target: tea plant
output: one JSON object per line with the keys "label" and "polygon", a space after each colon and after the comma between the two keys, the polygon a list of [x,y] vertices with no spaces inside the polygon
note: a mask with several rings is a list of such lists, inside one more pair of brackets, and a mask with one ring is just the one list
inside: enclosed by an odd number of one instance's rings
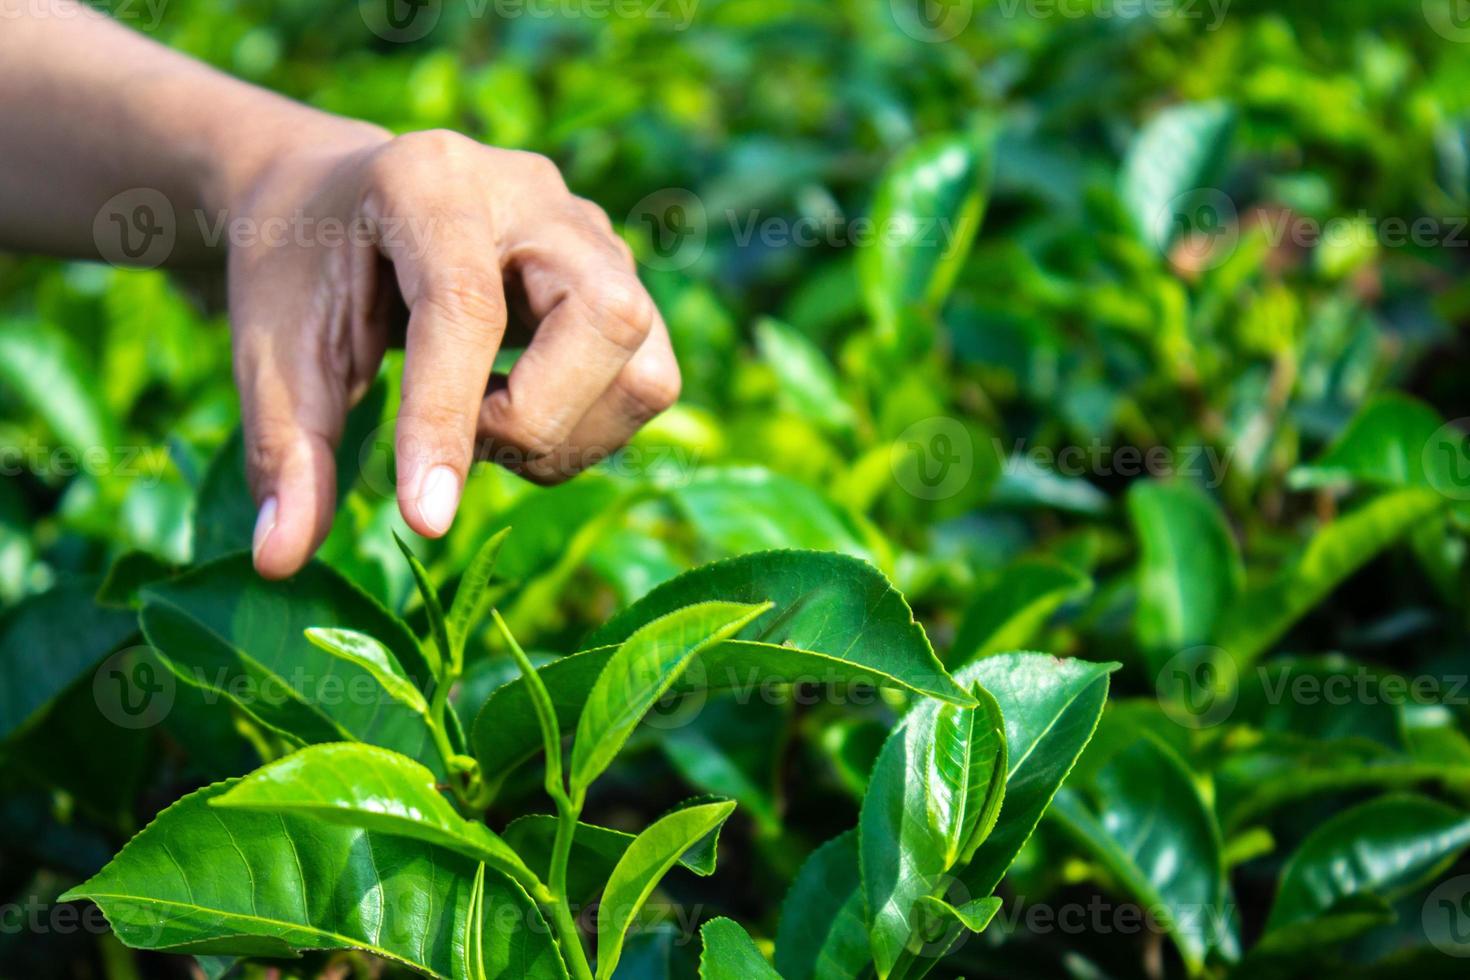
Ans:
{"label": "tea plant", "polygon": [[[98,902],[119,938],[134,947],[197,955],[286,956],[308,950],[363,949],[437,977],[612,977],[649,898],[676,865],[705,876],[714,873],[719,832],[737,805],[705,796],[677,806],[634,835],[581,821],[592,789],[660,698],[707,694],[741,682],[790,685],[811,677],[881,689],[911,705],[879,754],[857,826],[817,851],[794,882],[776,950],[776,967],[788,976],[859,974],[872,962],[881,977],[922,977],[966,931],[982,931],[1001,903],[993,892],[1083,750],[1102,712],[1111,667],[1020,653],[993,657],[950,676],[902,600],[872,567],[844,556],[798,551],[760,553],[699,568],[662,585],[597,631],[587,649],[536,668],[486,597],[506,531],[478,551],[446,611],[419,560],[399,542],[420,589],[430,629],[423,639],[321,565],[281,586],[247,578],[248,555],[229,556],[142,588],[140,616],[145,637],[180,680],[223,696],[284,744],[285,754],[243,777],[212,784],[167,807],[98,874],[62,897]],[[463,674],[465,640],[488,612],[522,675],[491,694],[466,738],[447,693]],[[497,834],[481,819],[501,781],[540,750],[553,814],[522,814]],[[739,924],[718,918],[705,924],[702,977],[777,975]],[[353,689],[360,673],[376,684],[375,695],[344,707],[326,695],[329,680]],[[585,946],[577,915],[596,899],[594,954]],[[306,683],[294,684],[288,671],[305,666]],[[846,890],[829,888],[834,874],[847,877]]]}

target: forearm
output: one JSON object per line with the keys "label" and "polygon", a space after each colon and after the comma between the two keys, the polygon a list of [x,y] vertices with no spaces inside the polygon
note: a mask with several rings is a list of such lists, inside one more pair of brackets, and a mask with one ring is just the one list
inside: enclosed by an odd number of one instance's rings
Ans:
{"label": "forearm", "polygon": [[69,0],[0,0],[0,173],[0,248],[93,258],[100,252],[93,228],[106,203],[122,192],[144,188],[160,193],[172,207],[176,237],[169,261],[186,265],[212,261],[209,227],[218,229],[218,215],[231,211],[265,165],[291,145],[314,140],[337,143],[382,138],[371,127],[330,116],[241,82],[157,44]]}

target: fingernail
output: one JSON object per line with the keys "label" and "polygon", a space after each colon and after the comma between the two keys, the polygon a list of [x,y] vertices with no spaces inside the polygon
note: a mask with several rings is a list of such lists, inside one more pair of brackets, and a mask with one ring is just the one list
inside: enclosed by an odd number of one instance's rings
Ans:
{"label": "fingernail", "polygon": [[459,500],[461,491],[459,477],[453,469],[440,464],[429,471],[421,487],[418,506],[420,517],[427,526],[436,533],[443,534],[452,522]]}
{"label": "fingernail", "polygon": [[276,496],[272,495],[265,500],[259,511],[253,534],[252,551],[254,559],[258,562],[261,553],[270,535],[276,527],[278,504]]}

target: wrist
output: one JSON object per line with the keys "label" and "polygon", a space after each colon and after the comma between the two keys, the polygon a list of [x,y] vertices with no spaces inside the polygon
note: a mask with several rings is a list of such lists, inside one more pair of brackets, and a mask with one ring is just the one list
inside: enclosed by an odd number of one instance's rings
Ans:
{"label": "wrist", "polygon": [[367,152],[391,140],[393,134],[376,125],[332,115],[285,102],[283,112],[259,114],[242,124],[238,121],[220,126],[212,145],[200,192],[201,205],[212,214],[242,215],[250,212],[275,174],[288,167],[315,166],[329,168],[342,159],[356,153]]}

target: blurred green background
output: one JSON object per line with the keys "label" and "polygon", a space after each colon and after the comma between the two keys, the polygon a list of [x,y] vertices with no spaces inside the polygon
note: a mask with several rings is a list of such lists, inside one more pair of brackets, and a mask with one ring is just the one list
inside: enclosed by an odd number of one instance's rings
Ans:
{"label": "blurred green background", "polygon": [[[1239,543],[1248,585],[1270,581],[1314,533],[1391,474],[1385,455],[1333,482],[1305,470],[1373,398],[1396,389],[1428,403],[1442,420],[1470,415],[1463,325],[1470,314],[1470,27],[1455,2],[1388,0],[1184,1],[628,0],[623,4],[448,2],[397,8],[423,36],[405,42],[380,3],[135,0],[113,6],[119,19],[233,74],[325,109],[403,130],[443,127],[553,157],[573,191],[603,205],[635,250],[674,337],[686,396],[605,471],[545,492],[487,466],[476,470],[454,533],[423,551],[438,570],[457,572],[487,531],[510,522],[529,539],[515,555],[513,622],[538,650],[565,652],[612,611],[696,562],[768,547],[832,548],[872,560],[903,591],[951,666],[994,635],[983,602],[1031,611],[1004,636],[1015,645],[1124,662],[1119,702],[1165,735],[1223,825],[1248,945],[1258,936],[1283,860],[1317,822],[1368,792],[1421,784],[1405,774],[1273,814],[1230,814],[1230,778],[1242,792],[1270,768],[1227,769],[1244,736],[1173,725],[1156,709],[1159,631],[1138,622],[1140,554],[1147,563],[1148,502],[1124,505],[1135,480],[1180,477],[1205,491]],[[0,575],[5,605],[103,572],[129,551],[179,566],[204,553],[200,534],[228,522],[215,510],[196,528],[213,460],[238,422],[218,281],[86,264],[0,256]],[[802,854],[846,824],[886,720],[881,704],[866,713],[832,705],[707,715],[709,751],[733,752],[756,858],[727,900],[759,924]],[[230,730],[210,732],[181,705],[165,734],[119,762],[89,749],[71,787],[11,768],[1,821],[22,843],[0,845],[0,890],[38,895],[88,867],[185,787],[248,767],[251,748]],[[1383,669],[1448,678],[1464,672],[1468,612],[1462,515],[1437,513],[1397,528],[1417,537],[1379,557],[1267,643],[1292,653],[1342,652]],[[1025,936],[1025,925],[970,944],[968,976],[1179,976],[1180,964],[1155,935]],[[344,503],[323,559],[410,616],[412,586],[390,539],[399,521],[371,438],[359,454],[364,479]],[[853,246],[863,222],[890,220],[917,179],[943,182],[945,146],[963,146],[957,195],[915,213],[952,220],[942,260],[928,254],[918,289],[895,288],[880,248]],[[1019,895],[1129,891],[1117,874],[1056,834],[1042,833],[1016,872]],[[1391,725],[1436,732],[1432,758],[1406,736],[1392,750],[1460,773],[1426,780],[1464,805],[1470,761],[1463,704]],[[1439,970],[1412,909],[1347,960]],[[21,937],[36,971],[93,977],[102,960],[75,936]],[[1288,730],[1321,752],[1343,733],[1250,717],[1244,728]],[[507,674],[488,641],[469,704]],[[675,750],[662,774],[726,791]],[[941,455],[959,468],[951,481],[923,478]],[[83,778],[89,766],[112,777],[99,799]],[[792,771],[817,773],[800,793],[783,786]],[[106,451],[81,467],[66,449]],[[1018,567],[1050,586],[1026,592]]]}

